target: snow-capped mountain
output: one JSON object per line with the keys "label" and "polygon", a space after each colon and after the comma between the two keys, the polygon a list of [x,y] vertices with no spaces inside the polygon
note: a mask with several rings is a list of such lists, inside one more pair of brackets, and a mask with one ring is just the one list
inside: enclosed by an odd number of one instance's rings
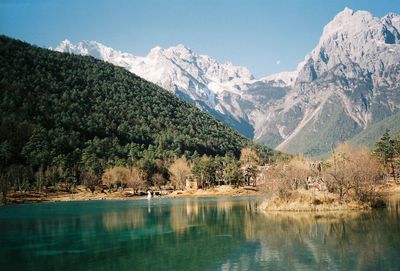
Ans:
{"label": "snow-capped mountain", "polygon": [[374,17],[367,11],[355,11],[347,8],[341,12],[329,23],[325,27],[318,44],[299,66],[295,82],[284,98],[278,101],[273,106],[265,107],[261,114],[267,116],[256,129],[255,138],[268,144],[279,142],[278,149],[294,152],[305,152],[309,154],[316,154],[328,151],[332,145],[339,141],[348,140],[357,134],[367,130],[371,125],[399,112],[400,108],[400,16],[393,14],[389,14],[381,18]]}
{"label": "snow-capped mountain", "polygon": [[290,72],[282,72],[270,75],[259,80],[262,81],[269,81],[274,83],[274,85],[279,86],[283,86],[281,87],[288,86],[293,86],[298,75],[298,71],[292,71]]}
{"label": "snow-capped mountain", "polygon": [[400,16],[392,13],[380,18],[375,17],[365,11],[355,11],[347,8],[338,14],[325,27],[317,45],[298,66],[296,71],[275,74],[255,80],[248,69],[228,63],[222,64],[208,56],[197,54],[185,46],[181,45],[165,49],[158,47],[153,48],[147,56],[141,57],[117,51],[96,42],[88,41],[73,44],[66,39],[54,50],[85,55],[90,55],[122,67],[177,94],[177,95],[207,111],[245,135],[279,149],[295,153],[300,152],[312,155],[316,155],[326,152],[338,141],[349,140],[358,134],[362,134],[375,124],[400,112]]}
{"label": "snow-capped mountain", "polygon": [[[375,78],[380,78],[385,69],[389,66],[397,65],[399,63],[400,51],[398,50],[400,41],[400,29],[399,16],[394,14],[389,14],[381,18],[374,17],[369,12],[363,11],[354,12],[353,10],[347,8],[341,12],[329,23],[324,28],[323,33],[317,46],[305,60],[305,64],[298,77],[299,82],[308,82],[316,79],[333,68],[338,65],[347,65],[354,66],[355,62],[361,70],[371,72]],[[360,76],[359,70],[349,70],[343,70],[341,75],[351,78]]]}
{"label": "snow-capped mountain", "polygon": [[195,104],[199,107],[227,123],[248,137],[252,137],[253,131],[246,116],[240,109],[231,104],[229,104],[227,109],[224,100],[227,94],[230,96],[241,96],[241,89],[237,86],[253,80],[253,76],[247,68],[235,66],[231,63],[227,63],[221,64],[208,56],[197,54],[190,49],[180,44],[176,46],[165,49],[158,47],[151,49],[147,56],[142,57],[118,51],[94,41],[84,41],[74,44],[68,40],[64,40],[61,44],[54,49],[57,51],[85,55],[89,55],[122,67],[176,94],[187,101]]}

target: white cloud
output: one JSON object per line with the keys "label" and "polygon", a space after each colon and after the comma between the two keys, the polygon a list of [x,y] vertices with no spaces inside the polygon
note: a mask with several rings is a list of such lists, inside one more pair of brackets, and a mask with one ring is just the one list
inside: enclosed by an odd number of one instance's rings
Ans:
{"label": "white cloud", "polygon": [[280,65],[281,63],[280,59],[279,61],[278,59],[276,62],[277,65]]}

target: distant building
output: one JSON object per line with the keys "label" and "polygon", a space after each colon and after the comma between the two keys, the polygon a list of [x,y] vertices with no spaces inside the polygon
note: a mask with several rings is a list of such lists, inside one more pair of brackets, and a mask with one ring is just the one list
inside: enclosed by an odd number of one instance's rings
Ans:
{"label": "distant building", "polygon": [[199,186],[198,187],[198,182],[194,175],[192,174],[191,174],[187,176],[186,180],[186,184],[185,186],[187,190],[197,190]]}

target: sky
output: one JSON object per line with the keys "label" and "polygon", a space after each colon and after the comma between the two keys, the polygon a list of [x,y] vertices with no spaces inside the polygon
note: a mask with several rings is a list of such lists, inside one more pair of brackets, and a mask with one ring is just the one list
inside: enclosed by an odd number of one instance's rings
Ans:
{"label": "sky", "polygon": [[183,44],[200,54],[206,54],[222,62],[229,61],[236,65],[247,66],[257,79],[277,72],[295,70],[298,64],[316,45],[324,27],[335,15],[346,7],[356,10],[366,10],[379,17],[391,12],[400,13],[400,4],[398,0],[262,0],[110,0],[0,0],[0,33],[15,38],[43,47],[55,47],[65,38],[77,43],[82,40],[95,40],[115,49],[143,57],[155,46],[167,47]]}

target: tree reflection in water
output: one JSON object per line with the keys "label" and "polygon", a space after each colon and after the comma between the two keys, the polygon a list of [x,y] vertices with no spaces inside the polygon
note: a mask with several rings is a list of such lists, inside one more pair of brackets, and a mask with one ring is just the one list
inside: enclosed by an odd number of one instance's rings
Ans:
{"label": "tree reflection in water", "polygon": [[76,270],[133,270],[316,270],[396,270],[400,264],[400,236],[399,201],[390,202],[388,209],[369,212],[319,213],[264,213],[256,210],[257,200],[244,198],[227,199],[192,199],[104,202],[68,203],[34,205],[8,207],[0,209],[0,244],[0,265],[12,270],[70,270],[71,265]]}
{"label": "tree reflection in water", "polygon": [[247,212],[244,221],[244,228],[247,240],[258,242],[258,248],[255,249],[253,259],[249,261],[247,252],[228,259],[224,264],[230,268],[238,269],[261,270],[267,267],[274,269],[303,270],[396,270],[400,263],[399,254],[400,250],[399,239],[400,230],[399,209],[393,209],[368,212],[346,212],[340,213],[334,212],[318,213],[294,213],[286,212],[255,214]]}

